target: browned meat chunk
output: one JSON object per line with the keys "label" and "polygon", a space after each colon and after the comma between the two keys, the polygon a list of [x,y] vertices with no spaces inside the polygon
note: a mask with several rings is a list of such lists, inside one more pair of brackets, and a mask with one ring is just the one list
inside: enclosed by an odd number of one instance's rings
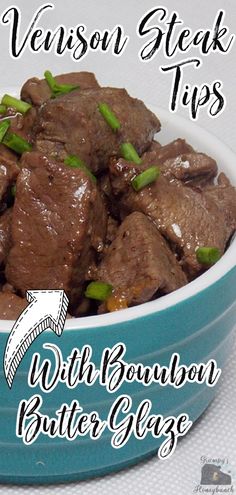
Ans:
{"label": "browned meat chunk", "polygon": [[10,249],[11,243],[11,225],[12,213],[12,209],[8,208],[0,217],[0,265],[5,265],[8,254]]}
{"label": "browned meat chunk", "polygon": [[28,305],[27,300],[20,297],[12,293],[8,292],[0,292],[0,311],[1,319],[6,320],[15,320],[19,317],[22,312],[26,307]]}
{"label": "browned meat chunk", "polygon": [[163,164],[161,168],[163,174],[171,178],[173,176],[179,180],[184,181],[190,181],[193,179],[207,178],[207,180],[212,179],[217,175],[217,166],[216,162],[205,154],[193,152],[189,153],[180,155],[173,159],[167,159]]}
{"label": "browned meat chunk", "polygon": [[158,290],[162,294],[168,293],[186,284],[187,280],[185,275],[171,251],[167,243],[150,220],[144,215],[138,212],[134,212],[125,219],[119,228],[115,239],[110,246],[98,270],[98,279],[111,284],[115,289],[110,301],[108,301],[108,308],[113,305],[121,299],[129,306],[133,304],[138,304],[150,300]]}
{"label": "browned meat chunk", "polygon": [[18,157],[15,152],[11,150],[7,147],[1,143],[0,144],[0,157],[7,160],[17,163],[18,161]]}
{"label": "browned meat chunk", "polygon": [[227,224],[232,231],[232,235],[236,229],[236,189],[231,184],[229,180],[224,173],[221,173],[218,178],[218,184],[208,187],[205,191],[206,196],[212,198],[216,203],[224,215]]}
{"label": "browned meat chunk", "polygon": [[[39,78],[33,77],[26,81],[21,90],[21,97],[23,100],[33,104],[35,106],[40,106],[51,98],[51,91],[45,79],[40,80]],[[100,87],[93,73],[87,72],[74,72],[76,73],[71,73],[59,75],[54,78],[58,84],[69,84],[77,86],[78,85],[81,89],[94,88]]]}
{"label": "browned meat chunk", "polygon": [[218,247],[223,255],[227,243],[232,233],[231,227],[226,224],[224,212],[219,208],[214,200],[200,192],[186,186],[179,180],[169,181],[165,176],[160,176],[156,182],[137,193],[133,189],[131,183],[132,178],[140,173],[140,167],[136,167],[132,164],[121,159],[117,161],[113,160],[110,167],[110,174],[113,191],[119,201],[124,216],[133,211],[141,211],[150,217],[164,236],[171,244],[173,248],[178,254],[184,267],[191,277],[196,275],[202,268],[197,261],[195,252],[198,247],[205,246],[211,246]]}
{"label": "browned meat chunk", "polygon": [[[149,153],[153,152],[153,158],[158,159],[159,163],[163,163],[168,159],[175,158],[181,154],[190,153],[194,151],[192,147],[183,139],[179,138],[163,146],[159,143],[155,141],[152,142],[151,146],[148,151]],[[143,158],[144,162],[147,157],[144,153]]]}
{"label": "browned meat chunk", "polygon": [[24,296],[26,289],[65,289],[72,303],[77,300],[82,291],[85,273],[93,259],[96,251],[101,250],[106,232],[106,215],[103,204],[96,186],[83,170],[76,168],[72,168],[60,163],[51,161],[38,153],[29,153],[25,155],[24,161],[28,168],[23,168],[17,179],[16,196],[13,209],[12,230],[12,240],[13,246],[10,252],[6,269],[6,279]]}
{"label": "browned meat chunk", "polygon": [[37,110],[33,107],[25,114],[23,115],[18,113],[14,116],[12,116],[11,121],[11,131],[22,137],[24,139],[31,143],[34,139],[34,127],[37,115]]}
{"label": "browned meat chunk", "polygon": [[0,203],[3,201],[5,193],[6,193],[8,188],[15,182],[17,177],[20,170],[17,164],[17,160],[15,154],[8,150],[4,145],[0,144]]}
{"label": "browned meat chunk", "polygon": [[[39,109],[36,131],[36,148],[49,156],[62,160],[68,155],[78,155],[95,172],[107,168],[110,157],[118,155],[120,144],[127,141],[131,142],[141,155],[149,146],[155,133],[160,130],[160,123],[156,116],[146,108],[142,101],[130,97],[125,89],[109,88],[100,88],[81,91],[63,96],[49,101]],[[121,130],[115,134],[99,112],[98,105],[101,101],[107,103],[113,111],[121,123]]]}
{"label": "browned meat chunk", "polygon": [[160,167],[162,174],[171,179],[175,178],[184,182],[195,185],[199,184],[199,181],[209,181],[214,179],[217,174],[217,165],[215,160],[203,153],[197,153],[183,139],[178,139],[164,146],[160,146],[159,143],[153,143],[150,150],[144,154],[142,158],[143,162],[143,169],[155,164]]}

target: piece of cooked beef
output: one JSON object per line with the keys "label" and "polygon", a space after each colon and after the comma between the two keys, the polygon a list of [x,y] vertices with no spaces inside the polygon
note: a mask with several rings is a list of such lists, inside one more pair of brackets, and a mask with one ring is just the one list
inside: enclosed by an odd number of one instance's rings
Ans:
{"label": "piece of cooked beef", "polygon": [[105,239],[106,229],[106,214],[103,203],[96,186],[84,171],[78,168],[72,168],[58,162],[51,161],[46,157],[36,152],[25,154],[21,172],[18,177],[16,187],[16,196],[13,209],[12,228],[12,248],[9,254],[6,269],[6,279],[24,296],[27,289],[64,289],[69,297],[72,304],[77,302],[82,290],[82,286],[88,266],[93,260],[96,252],[101,250]]}
{"label": "piece of cooked beef", "polygon": [[35,107],[30,108],[25,115],[17,113],[16,115],[11,117],[11,132],[13,132],[20,136],[27,141],[31,143],[34,139],[34,127],[37,115],[37,111]]}
{"label": "piece of cooked beef", "polygon": [[[41,80],[36,77],[33,77],[26,81],[23,86],[21,90],[21,98],[25,101],[32,104],[37,107],[40,106],[50,99],[52,95],[51,90],[46,80],[44,79]],[[94,88],[98,88],[99,86],[94,74],[90,72],[77,72],[73,73],[69,73],[56,76],[54,77],[58,84],[65,84],[78,85],[81,89]]]}
{"label": "piece of cooked beef", "polygon": [[16,294],[9,292],[0,292],[0,311],[1,319],[6,320],[15,320],[17,319],[28,304],[27,300],[16,295]]}
{"label": "piece of cooked beef", "polygon": [[142,156],[143,168],[157,164],[160,168],[162,173],[172,181],[173,177],[196,187],[204,183],[204,186],[215,178],[218,170],[216,161],[204,153],[197,153],[184,139],[178,139],[168,144],[160,147],[159,143],[153,143],[150,149]]}
{"label": "piece of cooked beef", "polygon": [[229,180],[224,173],[221,173],[218,178],[218,184],[207,187],[204,192],[206,196],[214,200],[219,208],[223,213],[227,224],[231,230],[231,236],[235,232],[236,228],[236,189],[231,184]]}
{"label": "piece of cooked beef", "polygon": [[17,154],[6,146],[4,144],[0,143],[0,157],[2,157],[6,159],[7,160],[11,161],[15,163],[18,163],[18,158]]}
{"label": "piece of cooked beef", "polygon": [[17,163],[17,159],[16,155],[6,148],[4,145],[0,144],[0,206],[4,200],[7,191],[15,182],[17,177],[20,170]]}
{"label": "piece of cooked beef", "polygon": [[0,266],[5,265],[6,261],[11,245],[11,228],[12,210],[13,209],[9,208],[0,216]]}
{"label": "piece of cooked beef", "polygon": [[122,159],[113,160],[110,165],[110,175],[113,192],[119,202],[121,213],[123,217],[133,211],[140,211],[149,216],[162,234],[171,244],[173,250],[177,252],[183,266],[190,278],[196,276],[202,269],[196,258],[196,248],[204,246],[213,246],[219,248],[222,255],[233,229],[227,224],[224,211],[220,209],[213,199],[201,192],[185,186],[182,182],[176,179],[171,181],[163,175],[154,183],[138,192],[134,191],[130,181],[141,172],[139,167]]}
{"label": "piece of cooked beef", "polygon": [[10,284],[6,282],[2,285],[1,291],[3,292],[12,293],[16,294],[16,291],[14,287]]}
{"label": "piece of cooked beef", "polygon": [[190,183],[191,181],[203,179],[208,181],[213,179],[216,177],[218,169],[217,166],[216,161],[207,155],[203,153],[192,152],[190,153],[182,154],[173,159],[167,159],[160,168],[163,174],[170,178],[174,176],[176,179]]}
{"label": "piece of cooked beef", "polygon": [[[150,145],[155,133],[160,130],[160,123],[156,116],[150,111],[145,106],[140,100],[130,97],[125,89],[111,88],[101,88],[84,90],[68,94],[47,102],[39,109],[36,127],[36,137],[35,146],[40,152],[57,159],[63,160],[69,155],[78,155],[95,173],[107,167],[110,157],[119,155],[119,149],[122,142],[131,142],[141,155]],[[113,131],[99,112],[98,105],[101,102],[108,104],[121,123],[121,128],[117,133]]]}
{"label": "piece of cooked beef", "polygon": [[[159,142],[154,139],[151,143],[148,149],[148,152],[155,151],[162,147],[162,146]],[[145,156],[145,155],[146,154],[142,155]]]}
{"label": "piece of cooked beef", "polygon": [[[196,169],[201,172],[202,167],[210,177],[212,174],[212,162],[214,167],[216,165],[215,161],[203,154],[203,162],[208,162],[209,166],[204,163],[201,165],[201,161],[198,157],[199,154],[194,152],[193,148],[183,139],[178,139],[162,147],[160,143],[153,141],[147,151],[142,156],[142,162],[139,166],[140,173],[153,165],[157,165],[163,174],[171,180],[175,178],[186,181],[191,179],[196,176]],[[110,176],[106,173],[99,177],[99,186],[104,197],[107,203],[108,208],[112,213],[115,218],[119,218],[119,207],[114,196],[110,181]],[[189,153],[190,157],[190,163],[182,162],[180,153]]]}
{"label": "piece of cooked beef", "polygon": [[106,282],[112,285],[115,290],[107,303],[107,308],[110,310],[115,309],[116,303],[118,310],[122,303],[128,306],[145,302],[151,299],[158,290],[160,294],[166,294],[181,287],[188,282],[185,275],[165,240],[150,220],[143,214],[139,212],[135,212],[125,218],[118,230],[114,240],[108,249],[98,269],[97,275],[99,280]]}
{"label": "piece of cooked beef", "polygon": [[[153,158],[157,158],[160,163],[164,163],[167,159],[175,158],[181,154],[190,153],[194,151],[191,145],[190,145],[183,139],[179,138],[165,145],[160,145],[160,143],[153,141],[148,151],[148,153],[154,152],[153,153]],[[147,157],[145,153],[143,157],[144,162]]]}

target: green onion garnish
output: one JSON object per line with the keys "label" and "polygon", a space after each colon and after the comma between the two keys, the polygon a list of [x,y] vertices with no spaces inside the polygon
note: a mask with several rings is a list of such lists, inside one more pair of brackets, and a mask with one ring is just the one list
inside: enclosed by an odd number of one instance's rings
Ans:
{"label": "green onion garnish", "polygon": [[15,133],[7,132],[4,137],[2,141],[4,145],[13,150],[17,153],[21,155],[25,152],[33,150],[32,149],[32,145],[24,139]]}
{"label": "green onion garnish", "polygon": [[131,183],[134,190],[138,192],[139,191],[150,184],[156,181],[160,174],[160,169],[156,166],[152,166],[144,171],[134,178],[132,179]]}
{"label": "green onion garnish", "polygon": [[24,114],[33,106],[28,103],[16,98],[11,96],[7,94],[5,94],[2,99],[1,104],[5,105],[7,107],[13,108],[19,112],[20,113]]}
{"label": "green onion garnish", "polygon": [[105,301],[109,298],[112,293],[113,288],[110,284],[102,282],[91,282],[87,287],[86,292],[85,290],[85,295],[87,298],[94,299],[100,301]]}
{"label": "green onion garnish", "polygon": [[1,115],[5,115],[7,110],[7,107],[4,105],[0,104],[0,113]]}
{"label": "green onion garnish", "polygon": [[114,132],[115,132],[121,128],[121,125],[119,121],[109,106],[105,103],[99,103],[98,106],[98,108],[101,114],[104,118],[107,123],[111,128]]}
{"label": "green onion garnish", "polygon": [[82,160],[78,157],[73,155],[69,155],[64,161],[65,164],[71,167],[78,168],[82,169],[91,179],[95,184],[97,181],[96,177],[95,177],[86,165],[83,160]]}
{"label": "green onion garnish", "polygon": [[206,265],[212,265],[216,263],[221,257],[221,254],[219,249],[215,247],[199,247],[196,251],[196,256],[199,263],[199,264]]}
{"label": "green onion garnish", "polygon": [[9,128],[11,123],[10,120],[11,119],[6,119],[0,122],[0,142],[2,142],[6,133],[7,132]]}
{"label": "green onion garnish", "polygon": [[123,143],[122,145],[121,143],[120,149],[122,157],[128,161],[133,162],[138,165],[141,164],[141,159],[135,149],[131,143]]}
{"label": "green onion garnish", "polygon": [[44,76],[52,92],[52,97],[54,98],[61,95],[70,93],[72,91],[80,88],[81,87],[77,85],[63,84],[58,84],[56,80],[53,76],[51,72],[47,70],[44,74]]}

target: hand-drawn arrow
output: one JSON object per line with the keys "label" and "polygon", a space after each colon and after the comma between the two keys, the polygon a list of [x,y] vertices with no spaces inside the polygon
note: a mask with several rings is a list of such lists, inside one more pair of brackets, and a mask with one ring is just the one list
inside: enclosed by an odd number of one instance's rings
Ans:
{"label": "hand-drawn arrow", "polygon": [[51,329],[60,337],[64,328],[69,300],[63,290],[33,290],[25,292],[29,304],[16,321],[7,340],[4,356],[4,369],[5,377],[9,387],[11,388],[17,369],[29,347],[40,334],[47,329]]}

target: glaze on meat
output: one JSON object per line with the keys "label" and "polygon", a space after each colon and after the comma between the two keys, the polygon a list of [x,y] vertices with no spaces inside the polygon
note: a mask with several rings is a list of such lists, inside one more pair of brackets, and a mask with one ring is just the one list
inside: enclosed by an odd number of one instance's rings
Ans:
{"label": "glaze on meat", "polygon": [[[180,288],[210,268],[199,259],[197,252],[200,247],[213,247],[222,257],[236,231],[236,191],[224,173],[218,171],[217,157],[211,158],[200,149],[196,150],[182,137],[163,145],[155,139],[162,126],[157,117],[139,100],[130,96],[125,89],[100,87],[93,73],[79,72],[55,76],[56,85],[64,85],[64,94],[55,94],[46,79],[31,78],[22,86],[21,99],[31,105],[24,113],[10,107],[0,121],[11,119],[7,133],[14,133],[29,145],[27,153],[11,149],[3,135],[0,148],[0,319],[16,319],[27,305],[26,290],[64,289],[70,301],[70,315],[75,317],[86,316],[119,310],[156,299]],[[108,290],[107,295],[96,299],[87,291],[92,282]],[[100,103],[105,105],[119,124],[115,130],[101,112]],[[158,172],[154,178],[137,189],[135,182],[153,169]],[[124,156],[123,144],[137,155]],[[79,86],[67,91],[65,85]]]}

